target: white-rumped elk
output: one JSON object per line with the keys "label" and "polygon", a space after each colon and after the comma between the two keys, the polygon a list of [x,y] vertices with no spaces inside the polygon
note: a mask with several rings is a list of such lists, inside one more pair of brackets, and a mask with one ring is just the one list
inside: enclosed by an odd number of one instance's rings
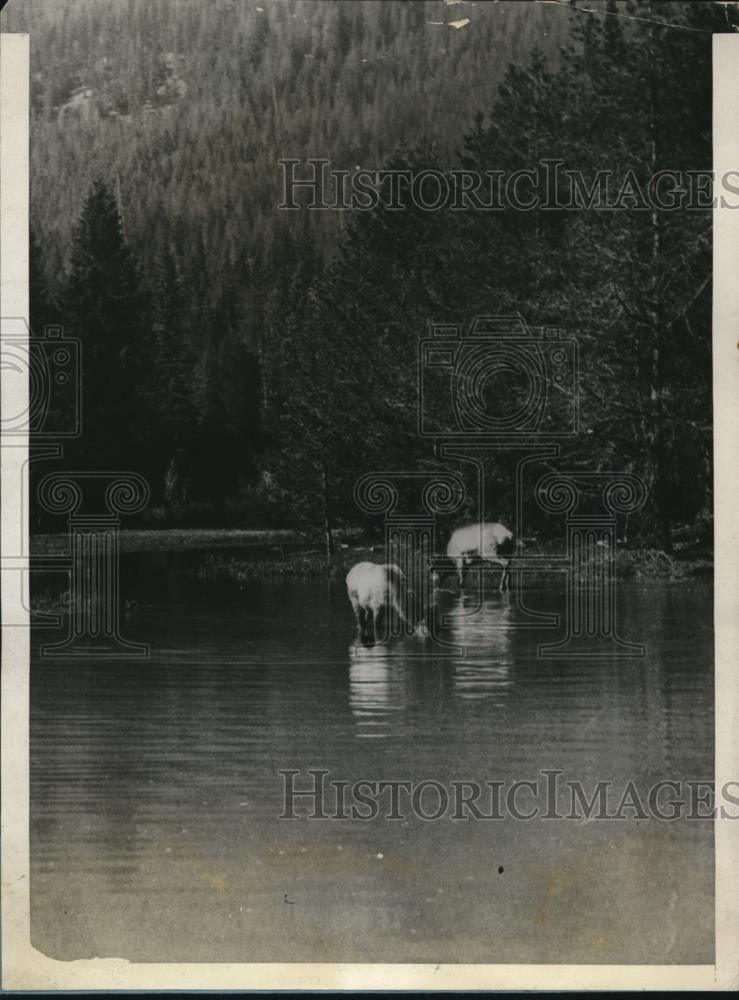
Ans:
{"label": "white-rumped elk", "polygon": [[374,645],[378,637],[380,624],[383,620],[387,625],[389,615],[396,614],[400,621],[406,622],[406,616],[402,608],[405,596],[405,580],[403,572],[396,564],[377,564],[370,562],[361,562],[352,567],[346,578],[347,593],[351,603],[357,625],[360,641],[365,645]]}
{"label": "white-rumped elk", "polygon": [[502,572],[499,589],[503,591],[508,590],[510,561],[515,549],[515,540],[512,532],[502,524],[497,522],[480,522],[459,527],[452,533],[447,546],[447,555],[454,563],[460,588],[464,587],[465,570],[474,562],[496,563],[502,567]]}

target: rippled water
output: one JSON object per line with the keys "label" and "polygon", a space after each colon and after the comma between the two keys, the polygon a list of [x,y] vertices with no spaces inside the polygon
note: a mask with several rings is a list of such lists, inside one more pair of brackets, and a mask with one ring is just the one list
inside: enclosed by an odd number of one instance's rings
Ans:
{"label": "rippled water", "polygon": [[[142,608],[126,624],[126,637],[151,643],[152,659],[144,662],[35,662],[32,668],[32,930],[35,947],[59,959],[117,956],[137,961],[713,962],[713,831],[710,822],[606,821],[424,820],[283,820],[283,769],[300,771],[295,783],[304,788],[309,768],[326,769],[330,780],[497,781],[535,780],[543,769],[557,769],[593,790],[598,780],[645,789],[656,780],[710,779],[713,769],[712,594],[707,585],[623,586],[618,594],[623,634],[648,646],[646,660],[538,659],[535,647],[555,634],[515,628],[519,613],[497,593],[487,598],[480,612],[449,631],[465,648],[445,650],[418,636],[370,649],[355,646],[350,608],[340,584],[253,584],[236,591],[189,591],[172,578],[153,587],[142,560]],[[540,611],[562,612],[563,595],[556,589],[525,598]],[[449,596],[447,611],[460,615],[471,609]]]}

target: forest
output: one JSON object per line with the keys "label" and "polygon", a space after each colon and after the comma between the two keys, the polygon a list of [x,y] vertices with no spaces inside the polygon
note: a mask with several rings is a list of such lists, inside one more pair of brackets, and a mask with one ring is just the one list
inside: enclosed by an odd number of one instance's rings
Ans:
{"label": "forest", "polygon": [[[31,324],[35,337],[55,323],[82,343],[84,433],[63,447],[70,469],[129,468],[146,476],[152,489],[149,524],[272,526],[297,525],[316,532],[358,522],[352,486],[367,470],[434,467],[433,448],[417,434],[417,349],[431,322],[463,322],[480,313],[521,313],[531,325],[554,325],[578,342],[581,433],[563,448],[564,465],[635,472],[648,484],[649,502],[632,527],[632,537],[670,552],[676,529],[697,525],[710,535],[712,503],[711,209],[587,211],[550,210],[354,212],[281,211],[279,158],[325,157],[338,169],[518,170],[555,158],[590,179],[603,169],[645,181],[659,171],[711,170],[711,42],[713,33],[737,30],[739,11],[721,4],[640,0],[566,3],[320,0],[64,0],[12,1],[3,14],[3,31],[30,30],[32,39],[32,169]],[[499,505],[489,516],[511,517],[514,468],[503,457],[494,472]]]}

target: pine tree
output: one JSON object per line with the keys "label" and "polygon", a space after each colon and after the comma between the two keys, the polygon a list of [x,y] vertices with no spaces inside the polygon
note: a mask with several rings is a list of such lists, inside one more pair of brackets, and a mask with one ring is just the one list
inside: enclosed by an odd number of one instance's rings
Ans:
{"label": "pine tree", "polygon": [[58,310],[54,303],[51,288],[46,276],[45,263],[40,240],[36,229],[32,225],[29,236],[29,293],[30,325],[32,336],[43,337],[45,326],[59,322]]}
{"label": "pine tree", "polygon": [[166,251],[158,262],[152,281],[152,301],[154,352],[149,404],[155,416],[156,450],[160,456],[159,466],[162,477],[155,490],[155,499],[160,489],[165,503],[171,507],[185,504],[192,490],[191,484],[193,476],[191,452],[198,421],[198,416],[193,394],[193,384],[196,355],[192,345],[187,318],[187,301],[182,279],[172,255]]}
{"label": "pine tree", "polygon": [[118,205],[110,189],[98,181],[92,187],[75,231],[69,277],[63,294],[62,311],[67,331],[81,340],[82,374],[82,437],[72,448],[78,460],[94,468],[116,469],[125,468],[151,473],[156,461],[151,448],[153,435],[152,414],[147,403],[153,373],[153,350],[148,295],[142,288],[132,254],[124,237]]}
{"label": "pine tree", "polygon": [[[669,213],[634,201],[634,209],[610,213],[580,212],[570,231],[591,343],[590,391],[597,404],[591,412],[596,440],[608,442],[614,458],[642,475],[649,489],[652,524],[644,528],[670,552],[672,524],[693,519],[707,499],[710,481],[710,213],[682,209]],[[609,167],[616,177],[634,176],[644,187],[660,170],[710,169],[710,145],[705,132],[693,124],[710,116],[711,30],[722,30],[719,16],[709,5],[660,4],[661,16],[673,27],[656,26],[651,3],[630,3],[630,13],[645,20],[623,28],[614,16],[584,23],[580,56],[569,63],[571,92],[583,86],[573,122],[572,148],[587,171]]]}

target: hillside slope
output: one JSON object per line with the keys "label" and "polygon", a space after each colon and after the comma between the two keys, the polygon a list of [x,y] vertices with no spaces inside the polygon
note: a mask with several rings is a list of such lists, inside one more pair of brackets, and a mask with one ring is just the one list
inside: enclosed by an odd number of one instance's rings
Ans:
{"label": "hillside slope", "polygon": [[[381,167],[395,149],[428,137],[438,143],[440,167],[447,166],[476,110],[489,110],[504,70],[511,61],[525,61],[535,45],[554,59],[578,15],[546,4],[500,2],[447,5],[439,0],[359,2],[350,0],[96,0],[12,0],[3,15],[3,30],[32,33],[32,211],[53,286],[67,262],[71,230],[94,178],[105,178],[117,188],[129,239],[147,268],[164,245],[205,272],[203,286],[216,294],[227,262],[266,260],[282,226],[311,228],[310,241],[320,259],[333,247],[341,220],[333,213],[296,220],[274,210],[279,200],[279,157],[326,157],[337,167]],[[462,29],[442,22],[470,18]]]}

